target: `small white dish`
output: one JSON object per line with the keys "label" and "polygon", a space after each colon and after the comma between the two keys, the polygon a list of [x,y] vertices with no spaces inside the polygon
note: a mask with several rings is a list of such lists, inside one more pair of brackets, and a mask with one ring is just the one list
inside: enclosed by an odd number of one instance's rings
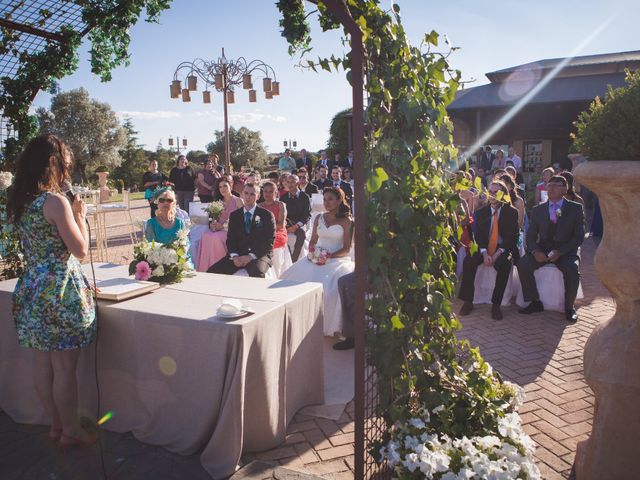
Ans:
{"label": "small white dish", "polygon": [[252,309],[245,307],[243,307],[234,313],[227,313],[223,311],[221,311],[219,307],[217,311],[216,316],[223,318],[238,318],[246,315],[250,313],[254,313]]}

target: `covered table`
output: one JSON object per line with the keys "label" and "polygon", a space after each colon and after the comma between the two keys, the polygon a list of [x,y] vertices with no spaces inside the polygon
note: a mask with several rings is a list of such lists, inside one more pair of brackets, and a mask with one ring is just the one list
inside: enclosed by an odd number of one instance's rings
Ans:
{"label": "covered table", "polygon": [[[209,274],[199,274],[178,284],[165,286],[149,294],[118,303],[99,301],[99,323],[98,368],[102,412],[113,411],[115,416],[102,427],[117,432],[131,431],[142,442],[162,446],[173,452],[187,455],[201,452],[201,464],[216,479],[233,473],[243,451],[258,451],[272,448],[284,441],[287,423],[302,406],[323,403],[322,318],[322,285]],[[48,424],[33,384],[33,356],[30,350],[18,346],[11,310],[11,296],[16,280],[0,282],[0,406],[15,422]],[[92,347],[83,351],[78,369],[81,413],[94,418],[97,399]],[[221,319],[214,314],[223,297],[237,297],[256,314],[236,320]],[[126,267],[99,263],[96,267],[96,280],[127,276]]]}

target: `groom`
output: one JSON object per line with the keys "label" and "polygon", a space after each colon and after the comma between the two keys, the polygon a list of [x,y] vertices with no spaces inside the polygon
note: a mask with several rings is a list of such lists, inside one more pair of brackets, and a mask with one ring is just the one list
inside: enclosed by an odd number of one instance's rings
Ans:
{"label": "groom", "polygon": [[210,267],[206,272],[232,275],[243,267],[251,277],[259,277],[264,278],[265,274],[272,265],[272,254],[275,237],[275,221],[271,212],[256,205],[256,201],[260,193],[260,187],[252,184],[245,184],[242,193],[242,198],[245,206],[232,212],[229,218],[227,239],[226,243],[229,254]]}

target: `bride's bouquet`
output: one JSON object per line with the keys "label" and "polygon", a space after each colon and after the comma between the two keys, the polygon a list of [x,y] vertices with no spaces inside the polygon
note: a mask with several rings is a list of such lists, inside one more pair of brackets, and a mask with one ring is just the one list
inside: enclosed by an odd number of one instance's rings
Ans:
{"label": "bride's bouquet", "polygon": [[225,208],[223,201],[214,201],[206,205],[208,206],[201,209],[208,214],[210,221],[217,221],[220,217]]}
{"label": "bride's bouquet", "polygon": [[330,257],[330,252],[329,252],[321,247],[316,246],[312,251],[311,249],[307,255],[307,259],[313,263],[319,266],[325,265],[327,261]]}
{"label": "bride's bouquet", "polygon": [[188,232],[184,229],[177,232],[177,239],[168,244],[162,244],[154,241],[150,242],[144,239],[134,247],[134,259],[129,266],[129,274],[134,275],[136,280],[152,281],[164,284],[180,282],[185,274],[193,272],[193,267],[188,260],[187,237]]}

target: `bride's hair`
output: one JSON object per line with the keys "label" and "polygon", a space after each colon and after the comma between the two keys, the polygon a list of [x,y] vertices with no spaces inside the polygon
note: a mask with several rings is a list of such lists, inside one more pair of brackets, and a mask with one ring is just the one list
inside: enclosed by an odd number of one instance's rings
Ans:
{"label": "bride's hair", "polygon": [[330,193],[334,195],[339,202],[338,211],[336,216],[339,218],[351,218],[351,210],[349,206],[346,201],[345,193],[342,189],[338,187],[329,186],[324,188],[323,194]]}

